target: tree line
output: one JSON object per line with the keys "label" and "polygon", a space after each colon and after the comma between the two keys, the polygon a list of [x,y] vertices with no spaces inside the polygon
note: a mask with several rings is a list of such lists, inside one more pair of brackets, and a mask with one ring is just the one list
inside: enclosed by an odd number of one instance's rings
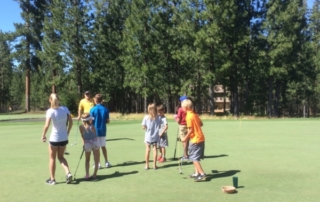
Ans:
{"label": "tree line", "polygon": [[191,97],[198,113],[208,112],[213,116],[215,99],[214,86],[222,84],[231,103],[230,114],[236,116],[243,114],[274,117],[287,116],[307,116],[316,115],[319,108],[320,87],[319,82],[320,0],[315,0],[313,7],[309,10],[304,0],[77,0],[15,0],[20,6],[23,23],[15,23],[15,32],[0,32],[0,105],[1,111],[6,111],[8,107],[26,109],[26,111],[44,109],[48,107],[48,95],[52,92],[58,92],[63,103],[73,111],[77,111],[77,105],[85,90],[102,94],[110,110],[125,113],[135,113],[144,112],[148,103],[153,102],[164,104],[168,113],[174,112],[179,100],[179,95],[187,95]]}

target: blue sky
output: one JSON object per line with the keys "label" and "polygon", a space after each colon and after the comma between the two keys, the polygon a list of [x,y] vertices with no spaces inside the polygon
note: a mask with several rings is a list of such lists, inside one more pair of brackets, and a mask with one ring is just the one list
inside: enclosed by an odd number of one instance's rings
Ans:
{"label": "blue sky", "polygon": [[[14,31],[14,27],[13,23],[17,23],[22,22],[22,20],[20,15],[21,9],[20,11],[19,5],[16,1],[10,0],[1,0],[1,4],[0,21],[0,30],[4,31],[2,32]],[[314,0],[307,0],[307,3],[310,8],[313,4]]]}

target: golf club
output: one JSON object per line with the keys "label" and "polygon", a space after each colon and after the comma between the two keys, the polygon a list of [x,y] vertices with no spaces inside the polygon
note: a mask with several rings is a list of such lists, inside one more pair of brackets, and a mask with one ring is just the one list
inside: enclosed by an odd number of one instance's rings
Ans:
{"label": "golf club", "polygon": [[77,166],[74,174],[74,178],[76,181],[76,173],[78,169],[78,167],[82,158],[84,151],[84,149],[82,149],[82,152]]}
{"label": "golf club", "polygon": [[177,136],[176,141],[174,153],[174,158],[172,159],[176,159],[176,149],[179,139],[179,127],[177,131]]}
{"label": "golf club", "polygon": [[76,130],[76,139],[74,143],[70,145],[73,146],[77,144],[77,139],[79,128],[79,119],[78,122]]}
{"label": "golf club", "polygon": [[[178,159],[178,165],[179,173],[182,174],[183,174],[182,171],[182,160],[179,158]],[[179,150],[180,145],[179,147],[180,144],[178,144],[178,157],[179,155],[179,154],[180,148]],[[178,137],[177,140],[178,142]]]}

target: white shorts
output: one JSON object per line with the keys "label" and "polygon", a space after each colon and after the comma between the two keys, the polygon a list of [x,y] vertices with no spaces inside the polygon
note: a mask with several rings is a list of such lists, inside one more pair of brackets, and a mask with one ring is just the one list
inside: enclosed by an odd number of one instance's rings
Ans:
{"label": "white shorts", "polygon": [[99,144],[100,147],[105,147],[106,145],[106,136],[99,136],[97,137]]}
{"label": "white shorts", "polygon": [[99,145],[100,147],[99,143],[98,138],[96,138],[92,140],[85,140],[84,146],[84,150],[87,152],[89,152],[99,149]]}

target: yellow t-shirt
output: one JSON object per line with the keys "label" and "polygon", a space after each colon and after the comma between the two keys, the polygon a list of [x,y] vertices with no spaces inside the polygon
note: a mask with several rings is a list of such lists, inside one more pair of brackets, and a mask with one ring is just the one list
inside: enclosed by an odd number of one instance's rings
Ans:
{"label": "yellow t-shirt", "polygon": [[90,109],[94,106],[93,100],[92,99],[88,100],[84,98],[84,99],[81,100],[79,104],[79,110],[82,111],[84,112],[82,113],[90,113]]}
{"label": "yellow t-shirt", "polygon": [[186,119],[186,124],[188,128],[192,128],[193,129],[193,133],[191,133],[189,137],[190,137],[190,141],[193,143],[197,143],[204,142],[205,140],[205,138],[201,128],[201,121],[198,115],[193,112],[192,110],[188,110],[187,112]]}

